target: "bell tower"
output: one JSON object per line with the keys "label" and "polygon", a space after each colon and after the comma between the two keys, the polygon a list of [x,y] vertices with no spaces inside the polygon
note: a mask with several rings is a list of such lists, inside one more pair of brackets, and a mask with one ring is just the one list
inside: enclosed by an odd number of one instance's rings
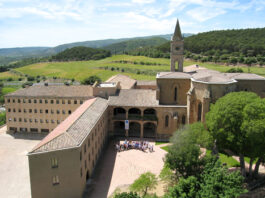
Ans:
{"label": "bell tower", "polygon": [[178,19],[176,24],[175,31],[172,37],[171,42],[171,51],[170,55],[171,63],[171,72],[175,72],[175,63],[178,62],[178,67],[177,71],[179,72],[183,72],[183,68],[184,54],[184,41],[182,37],[180,27]]}

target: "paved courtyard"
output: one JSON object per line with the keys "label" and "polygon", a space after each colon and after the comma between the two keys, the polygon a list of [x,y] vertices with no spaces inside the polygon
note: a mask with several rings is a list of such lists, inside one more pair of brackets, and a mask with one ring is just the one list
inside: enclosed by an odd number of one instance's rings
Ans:
{"label": "paved courtyard", "polygon": [[26,155],[40,140],[21,139],[18,137],[14,138],[13,136],[6,134],[6,127],[0,128],[0,172],[1,176],[0,177],[0,197],[9,198],[31,198],[29,175],[28,164],[28,159]]}
{"label": "paved courtyard", "polygon": [[116,153],[114,146],[114,142],[111,142],[106,149],[104,153],[101,157],[98,164],[94,175],[92,178],[91,183],[87,188],[86,193],[84,197],[93,198],[104,198],[110,196],[114,192],[117,187],[123,187],[121,186],[132,184],[134,180],[138,178],[142,173],[149,171],[159,176],[159,174],[164,165],[163,158],[165,156],[166,152],[158,147],[159,146],[154,146],[154,152],[150,153],[149,151],[145,152],[138,150],[133,149]]}

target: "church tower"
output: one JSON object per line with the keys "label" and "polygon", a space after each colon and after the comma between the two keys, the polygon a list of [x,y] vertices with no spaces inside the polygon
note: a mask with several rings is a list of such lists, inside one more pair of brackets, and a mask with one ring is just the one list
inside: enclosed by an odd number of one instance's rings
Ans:
{"label": "church tower", "polygon": [[175,31],[172,37],[171,42],[171,52],[170,56],[171,62],[171,72],[175,72],[175,62],[178,62],[178,72],[183,72],[183,68],[184,54],[184,41],[182,37],[180,27],[178,19],[176,24]]}

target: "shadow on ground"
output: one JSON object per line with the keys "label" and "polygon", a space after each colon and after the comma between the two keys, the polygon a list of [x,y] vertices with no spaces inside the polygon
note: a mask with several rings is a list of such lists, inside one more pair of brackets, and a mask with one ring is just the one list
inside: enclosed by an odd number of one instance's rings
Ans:
{"label": "shadow on ground", "polygon": [[114,146],[115,142],[115,140],[109,140],[108,144],[105,147],[99,159],[93,174],[90,180],[89,180],[83,195],[83,198],[105,198],[107,197],[111,181],[114,167],[117,153]]}

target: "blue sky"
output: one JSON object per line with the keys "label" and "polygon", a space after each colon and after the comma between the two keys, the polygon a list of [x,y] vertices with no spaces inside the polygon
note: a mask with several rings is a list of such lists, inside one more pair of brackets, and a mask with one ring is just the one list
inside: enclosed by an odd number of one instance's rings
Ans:
{"label": "blue sky", "polygon": [[32,46],[55,46],[61,44],[79,41],[142,36],[172,33],[177,19],[179,17],[181,28],[183,33],[195,33],[213,30],[247,28],[265,27],[265,0],[127,0],[24,0],[0,0],[0,48]]}

